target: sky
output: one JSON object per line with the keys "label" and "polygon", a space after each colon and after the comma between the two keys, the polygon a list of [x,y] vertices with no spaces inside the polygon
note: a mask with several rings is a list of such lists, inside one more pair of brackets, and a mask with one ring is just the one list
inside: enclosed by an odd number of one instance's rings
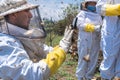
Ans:
{"label": "sky", "polygon": [[39,6],[40,14],[43,20],[43,18],[46,18],[51,19],[52,18],[54,20],[59,20],[63,18],[61,15],[63,14],[63,9],[69,5],[70,4],[74,4],[79,3],[83,0],[27,0],[31,3],[37,4],[41,5]]}

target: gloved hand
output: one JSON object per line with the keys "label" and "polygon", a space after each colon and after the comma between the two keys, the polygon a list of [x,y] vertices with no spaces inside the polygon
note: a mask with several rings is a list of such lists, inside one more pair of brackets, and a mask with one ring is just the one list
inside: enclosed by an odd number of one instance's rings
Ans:
{"label": "gloved hand", "polygon": [[89,24],[89,23],[85,25],[84,30],[87,32],[94,32],[95,30],[95,26],[93,24]]}
{"label": "gloved hand", "polygon": [[98,32],[100,32],[101,28],[101,26],[100,25],[96,25],[95,27],[95,31]]}
{"label": "gloved hand", "polygon": [[95,32],[93,31],[99,32],[101,28],[101,26],[99,25],[87,24],[86,25],[84,28],[85,31],[88,32]]}
{"label": "gloved hand", "polygon": [[116,5],[108,4],[107,4],[103,6],[103,11],[105,7],[105,15],[108,16],[116,16],[120,15],[120,4],[114,4]]}
{"label": "gloved hand", "polygon": [[62,39],[59,44],[60,47],[66,52],[68,52],[69,49],[71,44],[71,41],[73,33],[74,30],[72,29],[71,25],[70,25],[66,27],[63,38]]}

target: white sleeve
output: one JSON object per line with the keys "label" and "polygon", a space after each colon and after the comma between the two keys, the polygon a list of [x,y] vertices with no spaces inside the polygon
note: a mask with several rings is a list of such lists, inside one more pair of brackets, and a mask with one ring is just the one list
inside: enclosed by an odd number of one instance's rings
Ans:
{"label": "white sleeve", "polygon": [[37,63],[33,63],[29,58],[21,43],[12,37],[5,35],[0,33],[0,76],[3,80],[7,80],[5,79],[10,80],[46,80],[47,77],[48,79],[49,73],[49,69],[46,64],[47,63],[41,62],[41,61]]}
{"label": "white sleeve", "polygon": [[85,21],[85,15],[84,11],[81,10],[79,14],[77,16],[78,20],[77,18],[77,28],[79,29],[83,29],[83,26],[84,28],[86,24]]}
{"label": "white sleeve", "polygon": [[105,9],[102,7],[106,4],[109,3],[110,0],[99,0],[97,3],[96,8],[96,12],[99,14],[104,16],[105,14]]}
{"label": "white sleeve", "polygon": [[102,26],[103,22],[102,16],[101,15],[99,20],[100,26]]}
{"label": "white sleeve", "polygon": [[49,46],[45,44],[43,45],[44,47],[44,51],[46,55],[53,50],[53,47]]}
{"label": "white sleeve", "polygon": [[97,24],[95,24],[95,30],[96,32],[100,32],[101,30],[102,25],[103,21],[102,23],[102,17],[98,15]]}

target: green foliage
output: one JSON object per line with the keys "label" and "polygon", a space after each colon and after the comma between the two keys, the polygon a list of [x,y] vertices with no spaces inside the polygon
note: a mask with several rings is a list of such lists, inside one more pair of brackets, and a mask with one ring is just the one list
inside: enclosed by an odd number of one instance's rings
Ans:
{"label": "green foliage", "polygon": [[55,35],[54,33],[51,33],[47,34],[46,40],[46,44],[50,46],[55,46],[59,44],[59,42],[62,38],[62,36]]}
{"label": "green foliage", "polygon": [[[64,33],[65,27],[72,23],[73,19],[76,15],[78,12],[78,5],[74,5],[70,4],[65,10],[64,8],[64,15],[63,13],[64,19],[60,20],[55,22],[56,21],[52,21],[52,17],[51,20],[45,20],[45,23],[47,27],[45,27],[47,32],[47,34],[46,43],[51,46],[54,46],[60,43],[58,42],[61,40]],[[63,64],[58,70],[56,74],[49,78],[51,79],[48,80],[77,80],[75,76],[76,67],[77,65],[77,61],[73,60],[72,59],[70,54],[67,54],[67,58],[65,62]]]}
{"label": "green foliage", "polygon": [[46,41],[48,45],[49,44],[51,46],[53,46],[57,44],[58,44],[58,43],[61,38],[56,39],[57,36],[63,36],[64,34],[65,27],[71,24],[72,24],[73,19],[76,15],[78,12],[78,5],[76,4],[77,5],[73,4],[75,5],[71,4],[66,8],[62,10],[64,11],[63,16],[64,14],[64,19],[57,21],[53,21],[51,17],[50,21],[49,19],[44,19],[45,27],[47,34],[48,34],[47,37]]}
{"label": "green foliage", "polygon": [[80,5],[76,4],[70,4],[64,9],[63,10],[63,15],[60,15],[64,17],[62,20],[57,21],[53,21],[51,17],[50,21],[49,19],[45,19],[44,21],[46,25],[44,25],[48,27],[46,27],[47,29],[48,31],[49,29],[48,33],[52,31],[56,34],[59,35],[63,35],[65,27],[71,24],[72,24],[73,19],[73,17],[74,19],[77,14],[79,10],[79,7],[78,6]]}
{"label": "green foliage", "polygon": [[[77,14],[79,10],[78,11],[79,7],[78,7],[79,5],[77,4],[70,4],[65,10],[64,8],[64,13],[63,15],[64,19],[57,21],[53,21],[51,17],[51,20],[46,19],[45,22],[46,25],[44,25],[48,27],[45,27],[47,32],[46,44],[50,45],[51,46],[55,46],[59,44],[59,42],[62,38],[64,33],[65,27],[72,23],[73,19]],[[55,74],[48,79],[51,80],[77,80],[76,76],[75,75],[76,69],[78,62],[75,60],[73,60],[70,54],[67,54],[67,57],[65,61]],[[95,76],[99,77],[99,71],[98,73],[97,71]]]}
{"label": "green foliage", "polygon": [[73,20],[73,18],[75,18],[79,10],[79,4],[69,4],[69,6],[65,9],[62,11],[65,13],[63,13],[65,17],[65,19],[67,23],[67,25],[71,24]]}
{"label": "green foliage", "polygon": [[78,62],[71,59],[71,55],[69,54],[67,54],[66,60],[58,70],[56,74],[49,78],[51,79],[48,80],[77,80],[76,76],[75,75],[75,74],[77,63]]}

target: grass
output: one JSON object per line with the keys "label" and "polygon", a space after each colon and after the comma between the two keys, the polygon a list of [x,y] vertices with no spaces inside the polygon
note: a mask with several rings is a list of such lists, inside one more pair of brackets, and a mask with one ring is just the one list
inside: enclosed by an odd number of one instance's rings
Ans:
{"label": "grass", "polygon": [[49,80],[77,80],[75,74],[77,63],[77,61],[73,60],[70,54],[67,54],[66,60],[65,61],[62,65],[58,70],[56,74],[55,73],[52,77],[51,76]]}
{"label": "grass", "polygon": [[[73,57],[69,54],[68,53],[65,61],[62,65],[58,70],[56,73],[57,74],[55,74],[48,79],[51,80],[77,80],[76,76],[75,75],[77,64],[78,63],[75,58],[74,60]],[[57,36],[52,34],[53,37],[50,39],[52,39],[51,43],[49,38],[51,37],[49,35],[47,36],[46,41],[48,45],[52,44],[52,46],[58,45],[60,40],[62,39],[62,36],[58,36],[57,34]],[[98,69],[97,69],[95,74],[95,78],[96,78],[100,77],[100,75],[98,71]],[[100,79],[96,79],[98,80],[100,80]],[[97,80],[95,79],[93,79],[95,80]]]}
{"label": "grass", "polygon": [[50,34],[48,34],[46,40],[46,44],[50,46],[54,46],[58,45],[60,40],[61,40],[63,36],[59,36],[52,33]]}
{"label": "grass", "polygon": [[[77,63],[78,62],[73,59],[72,58],[70,54],[67,54],[66,60],[65,61],[62,65],[58,70],[56,73],[57,74],[55,74],[48,79],[50,80],[77,80],[75,74]],[[58,45],[60,40],[61,40],[63,36],[60,36],[52,34],[52,37],[50,34],[48,34],[46,40],[46,44],[54,46]],[[51,36],[51,38],[49,37]]]}
{"label": "grass", "polygon": [[[62,65],[58,70],[56,73],[57,74],[55,74],[48,79],[50,80],[77,80],[76,76],[75,75],[77,64],[78,62],[74,59],[72,58],[70,54],[67,54],[66,60],[65,61]],[[101,80],[100,75],[99,71],[98,73],[98,67],[95,73],[94,79],[91,80]]]}

